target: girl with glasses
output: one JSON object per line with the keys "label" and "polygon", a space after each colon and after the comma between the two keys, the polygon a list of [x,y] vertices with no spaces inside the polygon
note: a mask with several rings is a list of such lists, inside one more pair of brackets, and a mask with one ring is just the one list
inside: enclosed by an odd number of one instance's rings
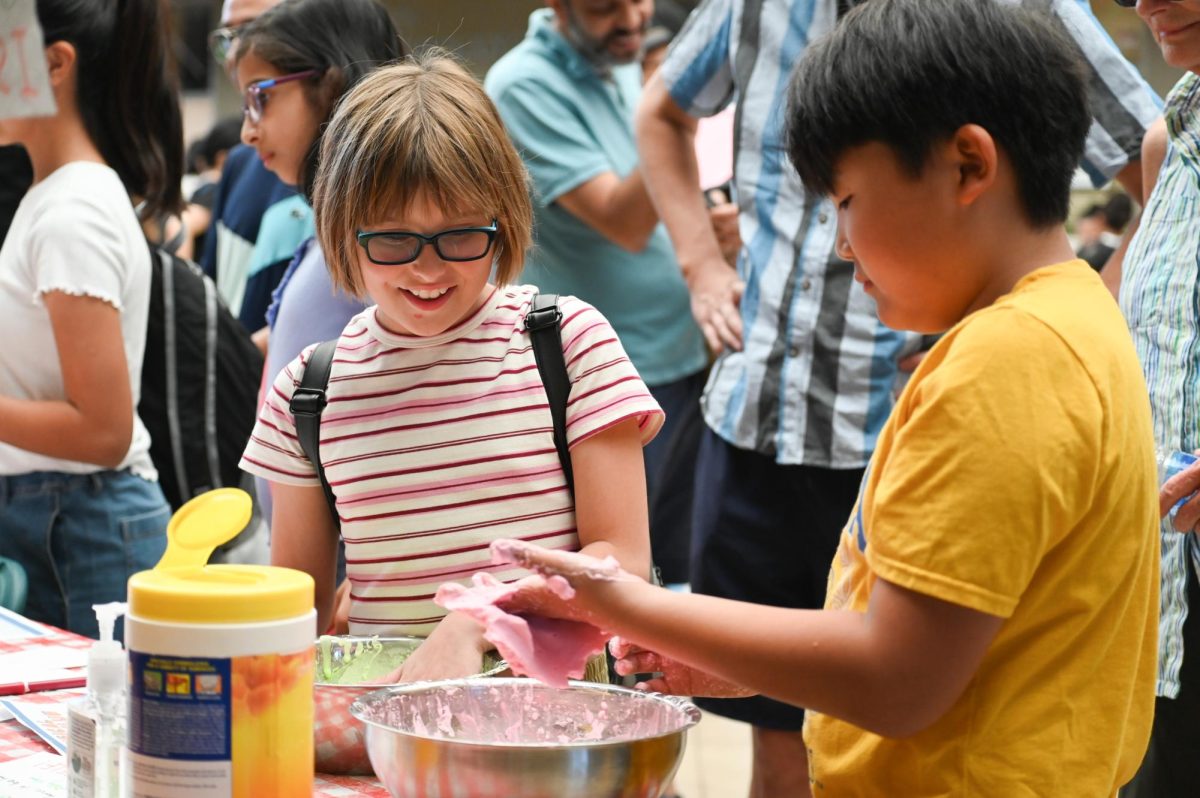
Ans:
{"label": "girl with glasses", "polygon": [[379,65],[404,57],[408,52],[384,7],[373,0],[285,0],[241,28],[231,66],[243,96],[243,141],[257,150],[265,165],[284,182],[298,187],[310,199],[322,130],[339,98]]}
{"label": "girl with glasses", "polygon": [[[349,322],[338,340],[320,430],[320,455],[335,497],[350,584],[349,629],[354,633],[429,636],[402,668],[400,680],[459,677],[476,672],[487,643],[478,624],[457,612],[448,614],[431,600],[438,584],[490,569],[501,580],[517,579],[520,569],[489,567],[489,542],[510,535],[555,548],[614,556],[631,572],[647,577],[650,565],[646,490],[640,449],[661,427],[662,413],[626,356],[611,327],[594,308],[572,297],[561,298],[561,339],[571,387],[565,423],[575,484],[573,496],[556,453],[551,413],[524,321],[537,288],[512,284],[531,244],[532,209],[523,165],[482,87],[449,57],[435,56],[379,69],[343,97],[324,135],[313,197],[318,233],[335,286],[375,303]],[[312,463],[304,456],[289,405],[311,352],[310,348],[284,369],[270,389],[242,467],[273,482],[272,562],[307,571],[315,578],[319,622],[324,625],[332,613],[337,530]]]}
{"label": "girl with glasses", "polygon": [[143,200],[147,219],[181,211],[182,126],[175,78],[168,54],[167,5],[161,0],[37,0],[36,9],[44,35],[44,56],[57,111],[51,116],[0,120],[0,142],[24,144],[32,162],[34,182],[19,206],[0,254],[0,363],[0,556],[20,561],[29,575],[28,616],[93,637],[98,634],[92,604],[124,599],[127,576],[153,566],[164,549],[168,511],[149,454],[150,437],[137,415],[151,285],[151,258],[130,195]]}

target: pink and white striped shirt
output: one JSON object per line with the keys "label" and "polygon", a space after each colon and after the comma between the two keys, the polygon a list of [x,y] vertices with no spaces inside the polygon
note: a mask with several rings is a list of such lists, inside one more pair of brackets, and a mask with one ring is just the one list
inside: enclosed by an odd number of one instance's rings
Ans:
{"label": "pink and white striped shirt", "polygon": [[[334,358],[320,436],[321,456],[336,499],[352,588],[351,633],[428,635],[446,612],[431,602],[437,586],[448,579],[466,582],[474,571],[489,570],[504,582],[525,575],[520,569],[491,567],[487,546],[496,538],[521,538],[550,548],[578,549],[573,503],[554,447],[551,414],[523,320],[537,289],[529,285],[498,288],[474,315],[437,337],[401,336],[381,328],[371,307],[352,319],[341,335]],[[590,305],[572,297],[561,297],[563,352],[572,386],[567,412],[567,436],[571,447],[622,421],[636,417],[646,444],[660,429],[664,416],[637,373],[608,322]],[[315,469],[302,452],[288,405],[311,347],[282,371],[268,394],[241,464],[243,469],[268,480],[293,485],[319,485]]]}

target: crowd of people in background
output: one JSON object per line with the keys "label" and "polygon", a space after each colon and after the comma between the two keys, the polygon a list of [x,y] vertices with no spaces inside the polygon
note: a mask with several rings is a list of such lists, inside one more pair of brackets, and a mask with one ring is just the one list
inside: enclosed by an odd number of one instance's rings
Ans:
{"label": "crowd of people in background", "polygon": [[[211,53],[244,98],[241,116],[221,120],[185,151],[164,1],[36,0],[56,115],[0,121],[0,340],[21,343],[0,352],[0,553],[28,572],[27,616],[95,637],[92,604],[124,598],[126,579],[162,556],[169,513],[138,407],[155,253],[193,259],[264,359],[259,413],[241,462],[255,497],[256,554],[313,576],[320,630],[427,637],[401,678],[452,678],[473,673],[487,644],[477,623],[434,604],[437,586],[485,570],[515,582],[532,566],[570,578],[584,608],[547,610],[619,630],[617,672],[662,674],[651,684],[753,727],[752,797],[866,794],[889,786],[909,794],[1184,796],[1200,781],[1188,744],[1200,729],[1200,546],[1199,468],[1167,484],[1159,519],[1153,451],[1200,450],[1200,207],[1195,178],[1200,0],[1116,0],[1140,14],[1183,77],[1163,105],[1082,2],[999,0],[703,0],[693,12],[665,0],[549,0],[529,17],[527,35],[480,76],[440,49],[413,53],[378,0],[225,0]],[[570,390],[560,430],[525,320],[542,295],[557,297],[557,329]],[[306,373],[321,342],[334,341],[313,453],[298,422]],[[1080,171],[1106,192],[1065,230],[1070,181]],[[523,540],[517,562],[492,563],[492,542]],[[624,576],[597,583],[591,559],[611,556]]]}

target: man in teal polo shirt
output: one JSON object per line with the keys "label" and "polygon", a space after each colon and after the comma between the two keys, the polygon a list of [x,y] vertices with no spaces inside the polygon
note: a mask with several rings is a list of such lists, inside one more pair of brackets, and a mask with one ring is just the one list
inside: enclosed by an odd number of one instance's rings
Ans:
{"label": "man in teal polo shirt", "polygon": [[594,305],[610,320],[644,381],[667,413],[667,425],[646,450],[647,479],[652,508],[651,531],[654,557],[667,582],[687,580],[692,468],[699,430],[699,404],[708,360],[704,341],[691,313],[689,295],[668,237],[649,198],[638,165],[633,120],[642,85],[640,63],[643,35],[653,12],[653,0],[548,0],[548,7],[532,13],[526,38],[493,66],[484,82],[531,174],[535,198],[535,246],[526,263],[522,278],[545,292],[576,296]]}

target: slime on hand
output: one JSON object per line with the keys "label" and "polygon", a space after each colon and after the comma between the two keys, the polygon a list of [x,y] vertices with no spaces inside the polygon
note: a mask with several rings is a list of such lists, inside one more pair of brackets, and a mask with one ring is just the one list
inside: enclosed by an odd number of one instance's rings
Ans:
{"label": "slime on hand", "polygon": [[[565,584],[562,576],[534,561],[529,553],[531,546],[525,542],[508,539],[502,539],[491,542],[490,548],[493,564],[515,564],[538,572],[560,580]],[[601,560],[580,555],[586,564],[576,566],[570,575],[583,577],[591,580],[612,582],[623,581],[627,578],[616,559],[610,555]]]}

